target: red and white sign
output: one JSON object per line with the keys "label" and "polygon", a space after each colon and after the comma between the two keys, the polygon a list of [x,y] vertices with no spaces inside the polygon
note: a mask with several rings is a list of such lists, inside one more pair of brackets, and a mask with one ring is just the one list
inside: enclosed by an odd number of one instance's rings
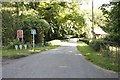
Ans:
{"label": "red and white sign", "polygon": [[23,30],[17,30],[17,38],[23,38]]}

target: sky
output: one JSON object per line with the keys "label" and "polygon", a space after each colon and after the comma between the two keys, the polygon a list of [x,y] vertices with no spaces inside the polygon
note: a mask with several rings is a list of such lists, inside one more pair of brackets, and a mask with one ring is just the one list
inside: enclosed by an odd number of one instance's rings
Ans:
{"label": "sky", "polygon": [[109,3],[109,0],[93,0],[94,4],[94,7],[98,7],[102,5],[102,4]]}
{"label": "sky", "polygon": [[[94,8],[98,8],[99,7],[103,5],[101,4],[105,4],[109,3],[110,0],[93,0],[94,7]],[[82,7],[83,8],[91,8],[92,6],[92,1],[91,3],[92,0],[90,0],[87,5],[84,1]]]}

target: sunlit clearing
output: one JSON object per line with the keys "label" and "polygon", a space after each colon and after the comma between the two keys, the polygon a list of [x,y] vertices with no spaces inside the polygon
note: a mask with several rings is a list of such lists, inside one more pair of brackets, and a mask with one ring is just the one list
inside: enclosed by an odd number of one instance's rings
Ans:
{"label": "sunlit clearing", "polygon": [[77,43],[71,43],[65,42],[61,42],[61,45],[64,46],[73,46],[73,47],[77,46]]}
{"label": "sunlit clearing", "polygon": [[74,39],[70,39],[70,42],[77,42],[79,40],[76,38],[72,38]]}
{"label": "sunlit clearing", "polygon": [[53,45],[61,45],[61,41],[59,40],[51,40],[53,41],[49,41],[48,44]]}

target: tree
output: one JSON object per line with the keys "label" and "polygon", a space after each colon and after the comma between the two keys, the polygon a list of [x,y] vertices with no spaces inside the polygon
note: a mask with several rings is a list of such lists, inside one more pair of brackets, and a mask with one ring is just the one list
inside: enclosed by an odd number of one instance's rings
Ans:
{"label": "tree", "polygon": [[[27,37],[30,36],[31,36],[30,31],[30,29],[35,28],[39,34],[39,35],[34,36],[36,37],[36,42],[39,43],[41,39],[39,38],[44,38],[42,34],[43,34],[44,34],[45,38],[44,36],[45,41],[46,41],[54,39],[62,39],[68,34],[79,35],[82,31],[82,27],[84,27],[85,23],[85,21],[83,13],[81,12],[79,3],[73,2],[74,3],[70,2],[71,3],[67,2],[2,2],[3,6],[0,10],[2,11],[3,21],[2,25],[3,29],[3,44],[8,45],[9,45],[10,42],[13,42],[16,37],[16,33],[18,29],[23,29],[24,35],[24,41],[27,42],[31,42],[32,37]],[[40,31],[41,33],[42,36],[42,37],[40,35]],[[8,34],[12,34],[10,35],[8,37]],[[70,24],[69,22],[70,20]],[[11,31],[12,29],[12,33]]]}
{"label": "tree", "polygon": [[120,26],[119,28],[120,24],[119,21],[120,23],[120,14],[119,16],[120,12],[120,2],[112,4],[111,3],[109,7],[111,7],[111,9],[112,10],[108,11],[105,6],[102,6],[101,10],[102,10],[104,15],[107,19],[106,27],[106,31],[107,29],[111,35],[110,35],[108,39],[112,41],[117,42],[119,43],[120,39]]}
{"label": "tree", "polygon": [[[27,26],[29,27],[26,29],[30,31],[30,29],[36,29],[37,31],[37,36],[40,37],[36,39],[38,43],[44,43],[44,33],[48,31],[50,27],[49,23],[46,21],[46,20],[35,17],[30,17],[26,18],[23,22],[23,28]],[[26,33],[26,35],[27,35],[27,34]]]}
{"label": "tree", "polygon": [[9,42],[12,42],[16,37],[16,28],[17,30],[16,25],[16,21],[17,21],[15,16],[16,14],[15,15],[16,9],[14,6],[16,4],[12,3],[4,2],[2,3],[3,5],[4,6],[0,9],[2,13],[1,12],[2,16],[2,37],[3,45],[7,45],[11,43]]}

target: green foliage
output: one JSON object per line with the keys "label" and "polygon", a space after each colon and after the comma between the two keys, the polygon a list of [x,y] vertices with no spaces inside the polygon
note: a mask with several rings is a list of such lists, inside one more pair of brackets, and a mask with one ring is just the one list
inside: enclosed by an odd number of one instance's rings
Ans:
{"label": "green foliage", "polygon": [[[88,45],[83,42],[78,42],[79,44],[77,47],[77,48],[80,52],[80,54],[84,55],[86,59],[97,65],[106,69],[111,70],[118,72],[120,71],[118,64],[119,63],[115,64],[117,63],[113,63],[114,59],[104,57],[98,52],[97,52]],[[82,45],[81,46],[81,44],[82,44]]]}
{"label": "green foliage", "polygon": [[89,43],[90,47],[91,47],[96,51],[100,51],[100,47],[102,44],[103,40],[93,40]]}
{"label": "green foliage", "polygon": [[17,50],[13,49],[4,49],[2,52],[2,57],[5,57],[13,59],[24,57],[32,54],[38,53],[42,51],[47,51],[45,50],[53,49],[57,47],[59,47],[54,45],[55,46],[48,45],[50,46],[46,46],[42,47],[44,46],[40,47],[41,46],[36,47],[34,51],[30,49]]}
{"label": "green foliage", "polygon": [[4,47],[7,49],[15,49],[15,45],[18,45],[23,44],[19,41],[17,40],[19,39],[14,39],[14,40],[10,42],[8,46]]}
{"label": "green foliage", "polygon": [[84,43],[89,44],[90,42],[90,40],[88,39],[80,38],[79,41],[86,42]]}
{"label": "green foliage", "polygon": [[1,9],[0,7],[0,9],[2,12],[2,18],[2,35],[3,45],[9,45],[9,43],[13,41],[17,36],[16,32],[17,32],[18,29],[23,29],[24,35],[24,41],[25,43],[33,41],[32,40],[32,34],[31,36],[30,31],[33,27],[34,28],[37,30],[37,35],[35,35],[36,42],[39,43],[42,41],[46,41],[54,39],[60,39],[64,38],[66,34],[70,35],[71,34],[78,35],[81,33],[82,29],[82,28],[85,24],[84,15],[83,15],[79,4],[75,2],[71,3],[73,2],[68,3],[66,2],[4,2],[2,3],[3,5]]}
{"label": "green foliage", "polygon": [[12,13],[13,11],[6,10],[2,10],[2,38],[3,44],[3,46],[5,42],[5,44],[9,44],[9,42],[10,42],[15,38],[15,34],[14,33],[16,29],[15,24],[14,26],[15,22],[15,18],[13,16],[12,18]]}
{"label": "green foliage", "polygon": [[[44,32],[47,32],[49,30],[50,26],[48,22],[46,20],[37,18],[38,17],[29,17],[24,20],[23,21],[23,28],[27,26],[30,26],[27,28],[30,32],[30,28],[31,30],[32,28],[37,30],[37,32],[36,36],[40,38],[37,40],[37,42],[42,43],[44,43]],[[26,33],[26,35],[27,35],[27,34]]]}
{"label": "green foliage", "polygon": [[102,6],[101,10],[103,11],[103,15],[105,16],[107,20],[106,21],[106,28],[105,26],[106,31],[108,31],[111,35],[107,38],[106,39],[119,43],[120,41],[120,26],[119,28],[120,24],[119,21],[120,23],[120,14],[119,16],[120,12],[120,2],[117,3],[113,4],[109,4],[112,5],[109,7],[112,7],[111,10],[107,10],[106,7]]}
{"label": "green foliage", "polygon": [[[120,42],[120,40],[119,35],[115,34],[111,34],[111,35],[106,37],[105,39],[104,37],[104,40],[114,42],[118,43]],[[117,44],[119,45],[120,45],[120,44]]]}

